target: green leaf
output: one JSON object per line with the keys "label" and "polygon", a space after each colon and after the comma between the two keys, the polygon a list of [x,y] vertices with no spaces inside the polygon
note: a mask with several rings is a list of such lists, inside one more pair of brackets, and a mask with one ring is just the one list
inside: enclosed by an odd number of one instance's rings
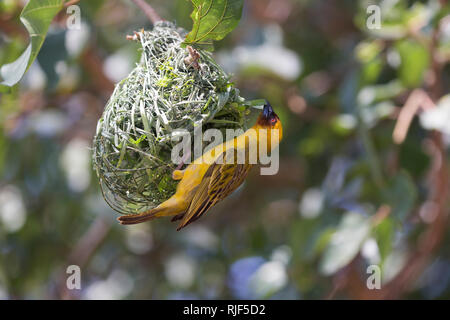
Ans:
{"label": "green leaf", "polygon": [[20,19],[26,28],[30,36],[30,43],[26,49],[18,59],[11,63],[4,65],[0,68],[0,75],[2,79],[1,85],[9,86],[10,87],[18,83],[30,66],[36,57],[44,41],[46,34],[51,23],[56,14],[62,9],[64,1],[62,0],[30,0],[21,12]]}
{"label": "green leaf", "polygon": [[347,265],[358,253],[363,243],[370,233],[371,229],[370,219],[360,214],[352,212],[348,212],[342,219],[338,227],[337,231],[333,234],[320,263],[320,271],[326,275],[331,275]]}
{"label": "green leaf", "polygon": [[381,258],[381,265],[390,253],[391,253],[393,244],[395,229],[394,221],[391,218],[387,217],[376,226],[373,231],[375,237],[378,245]]}
{"label": "green leaf", "polygon": [[395,47],[399,54],[401,58],[401,64],[398,70],[398,75],[400,79],[405,86],[409,88],[414,88],[420,86],[423,80],[424,75],[427,68],[429,64],[429,55],[428,51],[424,46],[417,42],[412,40],[404,40],[396,43]]}
{"label": "green leaf", "polygon": [[191,0],[194,7],[191,17],[193,21],[192,31],[187,35],[183,45],[193,45],[202,46],[210,50],[212,49],[212,41],[222,39],[237,26],[241,17],[243,5],[243,0]]}
{"label": "green leaf", "polygon": [[52,31],[47,34],[46,39],[41,48],[37,60],[40,66],[46,75],[47,81],[47,87],[51,89],[55,88],[59,80],[59,76],[56,71],[56,64],[60,61],[65,61],[68,55],[65,44],[66,30],[60,30]]}
{"label": "green leaf", "polygon": [[21,55],[19,58],[12,63],[5,65],[0,68],[0,75],[4,80],[0,84],[8,86],[12,86],[18,82],[26,71],[28,62],[32,51],[32,46],[33,45],[29,44],[25,51]]}
{"label": "green leaf", "polygon": [[384,193],[384,197],[387,204],[391,206],[392,213],[391,214],[396,220],[401,222],[406,218],[413,208],[417,197],[417,191],[414,182],[410,176],[406,171],[402,171],[394,177],[389,181],[389,185]]}
{"label": "green leaf", "polygon": [[252,100],[246,100],[245,103],[246,106],[253,107],[253,108],[262,110],[264,106],[267,102],[265,99],[256,99]]}

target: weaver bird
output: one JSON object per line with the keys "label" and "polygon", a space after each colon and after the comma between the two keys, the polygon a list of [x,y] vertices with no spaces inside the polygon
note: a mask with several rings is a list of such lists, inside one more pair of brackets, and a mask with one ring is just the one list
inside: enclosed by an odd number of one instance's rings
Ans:
{"label": "weaver bird", "polygon": [[[177,231],[199,218],[216,204],[228,196],[243,183],[253,164],[250,160],[250,151],[258,151],[253,153],[257,158],[257,163],[261,154],[260,150],[263,146],[268,152],[277,147],[282,137],[282,126],[280,120],[269,103],[266,103],[254,126],[242,134],[219,145],[206,152],[183,170],[174,170],[172,179],[181,180],[177,185],[176,192],[173,196],[155,208],[139,214],[125,215],[118,218],[119,223],[126,225],[141,223],[158,217],[173,216],[172,221],[182,220],[177,229]],[[245,154],[243,161],[237,161],[239,154]]]}

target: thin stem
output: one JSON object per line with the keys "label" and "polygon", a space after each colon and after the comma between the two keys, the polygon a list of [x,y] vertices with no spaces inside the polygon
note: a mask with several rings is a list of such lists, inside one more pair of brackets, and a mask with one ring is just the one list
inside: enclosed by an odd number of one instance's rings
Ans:
{"label": "thin stem", "polygon": [[355,114],[358,120],[358,130],[362,140],[363,145],[367,155],[370,171],[373,180],[377,187],[382,190],[385,184],[382,167],[379,160],[378,155],[368,128],[361,111],[361,106],[356,106]]}
{"label": "thin stem", "polygon": [[153,24],[154,24],[159,21],[161,21],[163,20],[156,12],[153,8],[153,7],[143,0],[132,0],[144,13],[149,19]]}
{"label": "thin stem", "polygon": [[71,0],[67,1],[64,5],[65,8],[69,7],[69,6],[77,4],[80,0]]}
{"label": "thin stem", "polygon": [[360,117],[359,122],[360,122],[359,129],[363,144],[367,155],[372,178],[379,189],[382,190],[385,185],[385,183],[381,166],[373,141],[368,129],[362,117]]}

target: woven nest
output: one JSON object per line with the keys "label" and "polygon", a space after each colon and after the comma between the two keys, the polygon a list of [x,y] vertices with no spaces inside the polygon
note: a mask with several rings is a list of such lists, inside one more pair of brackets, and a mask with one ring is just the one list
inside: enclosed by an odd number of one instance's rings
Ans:
{"label": "woven nest", "polygon": [[225,129],[229,128],[236,129],[244,127],[244,115],[247,111],[244,99],[239,96],[239,90],[235,88],[222,68],[215,63],[210,53],[199,50],[198,66],[188,61],[193,61],[188,49],[180,47],[186,32],[167,22],[158,22],[152,31],[143,31],[136,34],[135,38],[142,47],[142,56],[140,61],[131,73],[117,85],[98,123],[96,135],[93,142],[93,162],[106,201],[112,208],[121,213],[135,213],[155,207],[173,195],[178,182],[172,179],[172,173],[176,166],[171,160],[171,151],[176,142],[171,137],[175,129],[186,129],[193,135],[194,128],[201,125],[203,130],[210,128]]}

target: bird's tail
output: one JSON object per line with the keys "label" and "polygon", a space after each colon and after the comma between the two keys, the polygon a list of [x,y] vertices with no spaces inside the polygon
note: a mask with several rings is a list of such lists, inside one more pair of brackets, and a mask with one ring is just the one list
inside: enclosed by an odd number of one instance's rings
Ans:
{"label": "bird's tail", "polygon": [[118,221],[123,225],[128,225],[141,223],[159,217],[164,209],[165,208],[157,207],[139,214],[124,215],[117,218]]}

